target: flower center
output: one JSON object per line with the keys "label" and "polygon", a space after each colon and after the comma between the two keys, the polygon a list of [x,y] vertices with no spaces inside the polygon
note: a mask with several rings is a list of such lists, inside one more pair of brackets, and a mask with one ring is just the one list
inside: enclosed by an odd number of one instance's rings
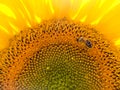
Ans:
{"label": "flower center", "polygon": [[19,77],[18,78],[16,84],[17,82],[18,87],[23,88],[26,90],[35,89],[35,90],[39,89],[44,90],[48,89],[49,90],[67,90],[65,89],[72,90],[87,90],[94,89],[92,90],[100,89],[101,87],[100,81],[98,77],[97,79],[96,69],[93,64],[94,64],[94,60],[92,60],[85,54],[80,53],[85,50],[81,49],[79,49],[79,47],[72,45],[70,45],[66,43],[67,44],[56,44],[50,45],[46,47],[41,48],[40,50],[29,59],[30,60],[30,64],[26,65],[28,64],[24,65],[27,66],[21,72]]}
{"label": "flower center", "polygon": [[1,70],[3,79],[2,84],[2,88],[6,90],[12,89],[19,90],[110,90],[119,89],[119,83],[120,71],[118,63],[118,59],[119,59],[117,51],[114,48],[106,39],[93,28],[90,26],[81,24],[81,23],[76,22],[68,20],[64,18],[62,19],[54,19],[46,21],[44,21],[39,25],[38,25],[33,28],[27,28],[29,29],[23,31],[13,39],[10,45],[6,50],[2,51],[1,58],[2,64],[2,68]]}

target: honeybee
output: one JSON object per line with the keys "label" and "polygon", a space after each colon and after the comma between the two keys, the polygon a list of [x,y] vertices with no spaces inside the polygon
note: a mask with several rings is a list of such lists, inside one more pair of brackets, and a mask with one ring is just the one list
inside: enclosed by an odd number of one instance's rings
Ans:
{"label": "honeybee", "polygon": [[81,38],[78,38],[78,42],[82,42],[86,44],[87,47],[92,48],[92,44],[91,41],[86,38],[82,37],[79,37]]}

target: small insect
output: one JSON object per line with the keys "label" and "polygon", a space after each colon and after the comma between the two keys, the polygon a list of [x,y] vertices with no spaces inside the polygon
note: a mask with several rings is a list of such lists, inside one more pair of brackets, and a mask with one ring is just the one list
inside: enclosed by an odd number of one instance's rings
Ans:
{"label": "small insect", "polygon": [[92,44],[88,39],[81,37],[76,40],[79,42],[83,42],[90,48],[92,48]]}

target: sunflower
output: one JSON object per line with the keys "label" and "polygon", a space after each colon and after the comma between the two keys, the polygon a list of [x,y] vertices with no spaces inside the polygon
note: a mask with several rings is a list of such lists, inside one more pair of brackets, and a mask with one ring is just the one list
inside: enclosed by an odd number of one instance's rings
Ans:
{"label": "sunflower", "polygon": [[120,39],[119,20],[120,0],[29,0],[1,0],[0,3],[0,44],[0,89],[3,90],[120,90],[120,59],[119,55]]}

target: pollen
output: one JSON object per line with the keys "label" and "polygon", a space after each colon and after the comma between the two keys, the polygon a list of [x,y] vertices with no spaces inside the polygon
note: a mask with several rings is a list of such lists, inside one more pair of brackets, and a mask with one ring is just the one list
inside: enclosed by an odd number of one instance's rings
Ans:
{"label": "pollen", "polygon": [[[0,52],[0,86],[1,90],[119,90],[120,88],[120,60],[119,53],[115,48],[110,41],[106,39],[104,35],[100,34],[96,29],[89,25],[85,25],[82,23],[71,20],[64,18],[60,19],[53,19],[41,21],[40,24],[37,25],[31,28],[26,28],[28,29],[23,30],[10,41],[10,43],[9,47],[4,50]],[[85,40],[82,42],[78,41],[79,37],[83,37]],[[89,45],[93,45],[90,48],[84,41],[89,41]]]}

